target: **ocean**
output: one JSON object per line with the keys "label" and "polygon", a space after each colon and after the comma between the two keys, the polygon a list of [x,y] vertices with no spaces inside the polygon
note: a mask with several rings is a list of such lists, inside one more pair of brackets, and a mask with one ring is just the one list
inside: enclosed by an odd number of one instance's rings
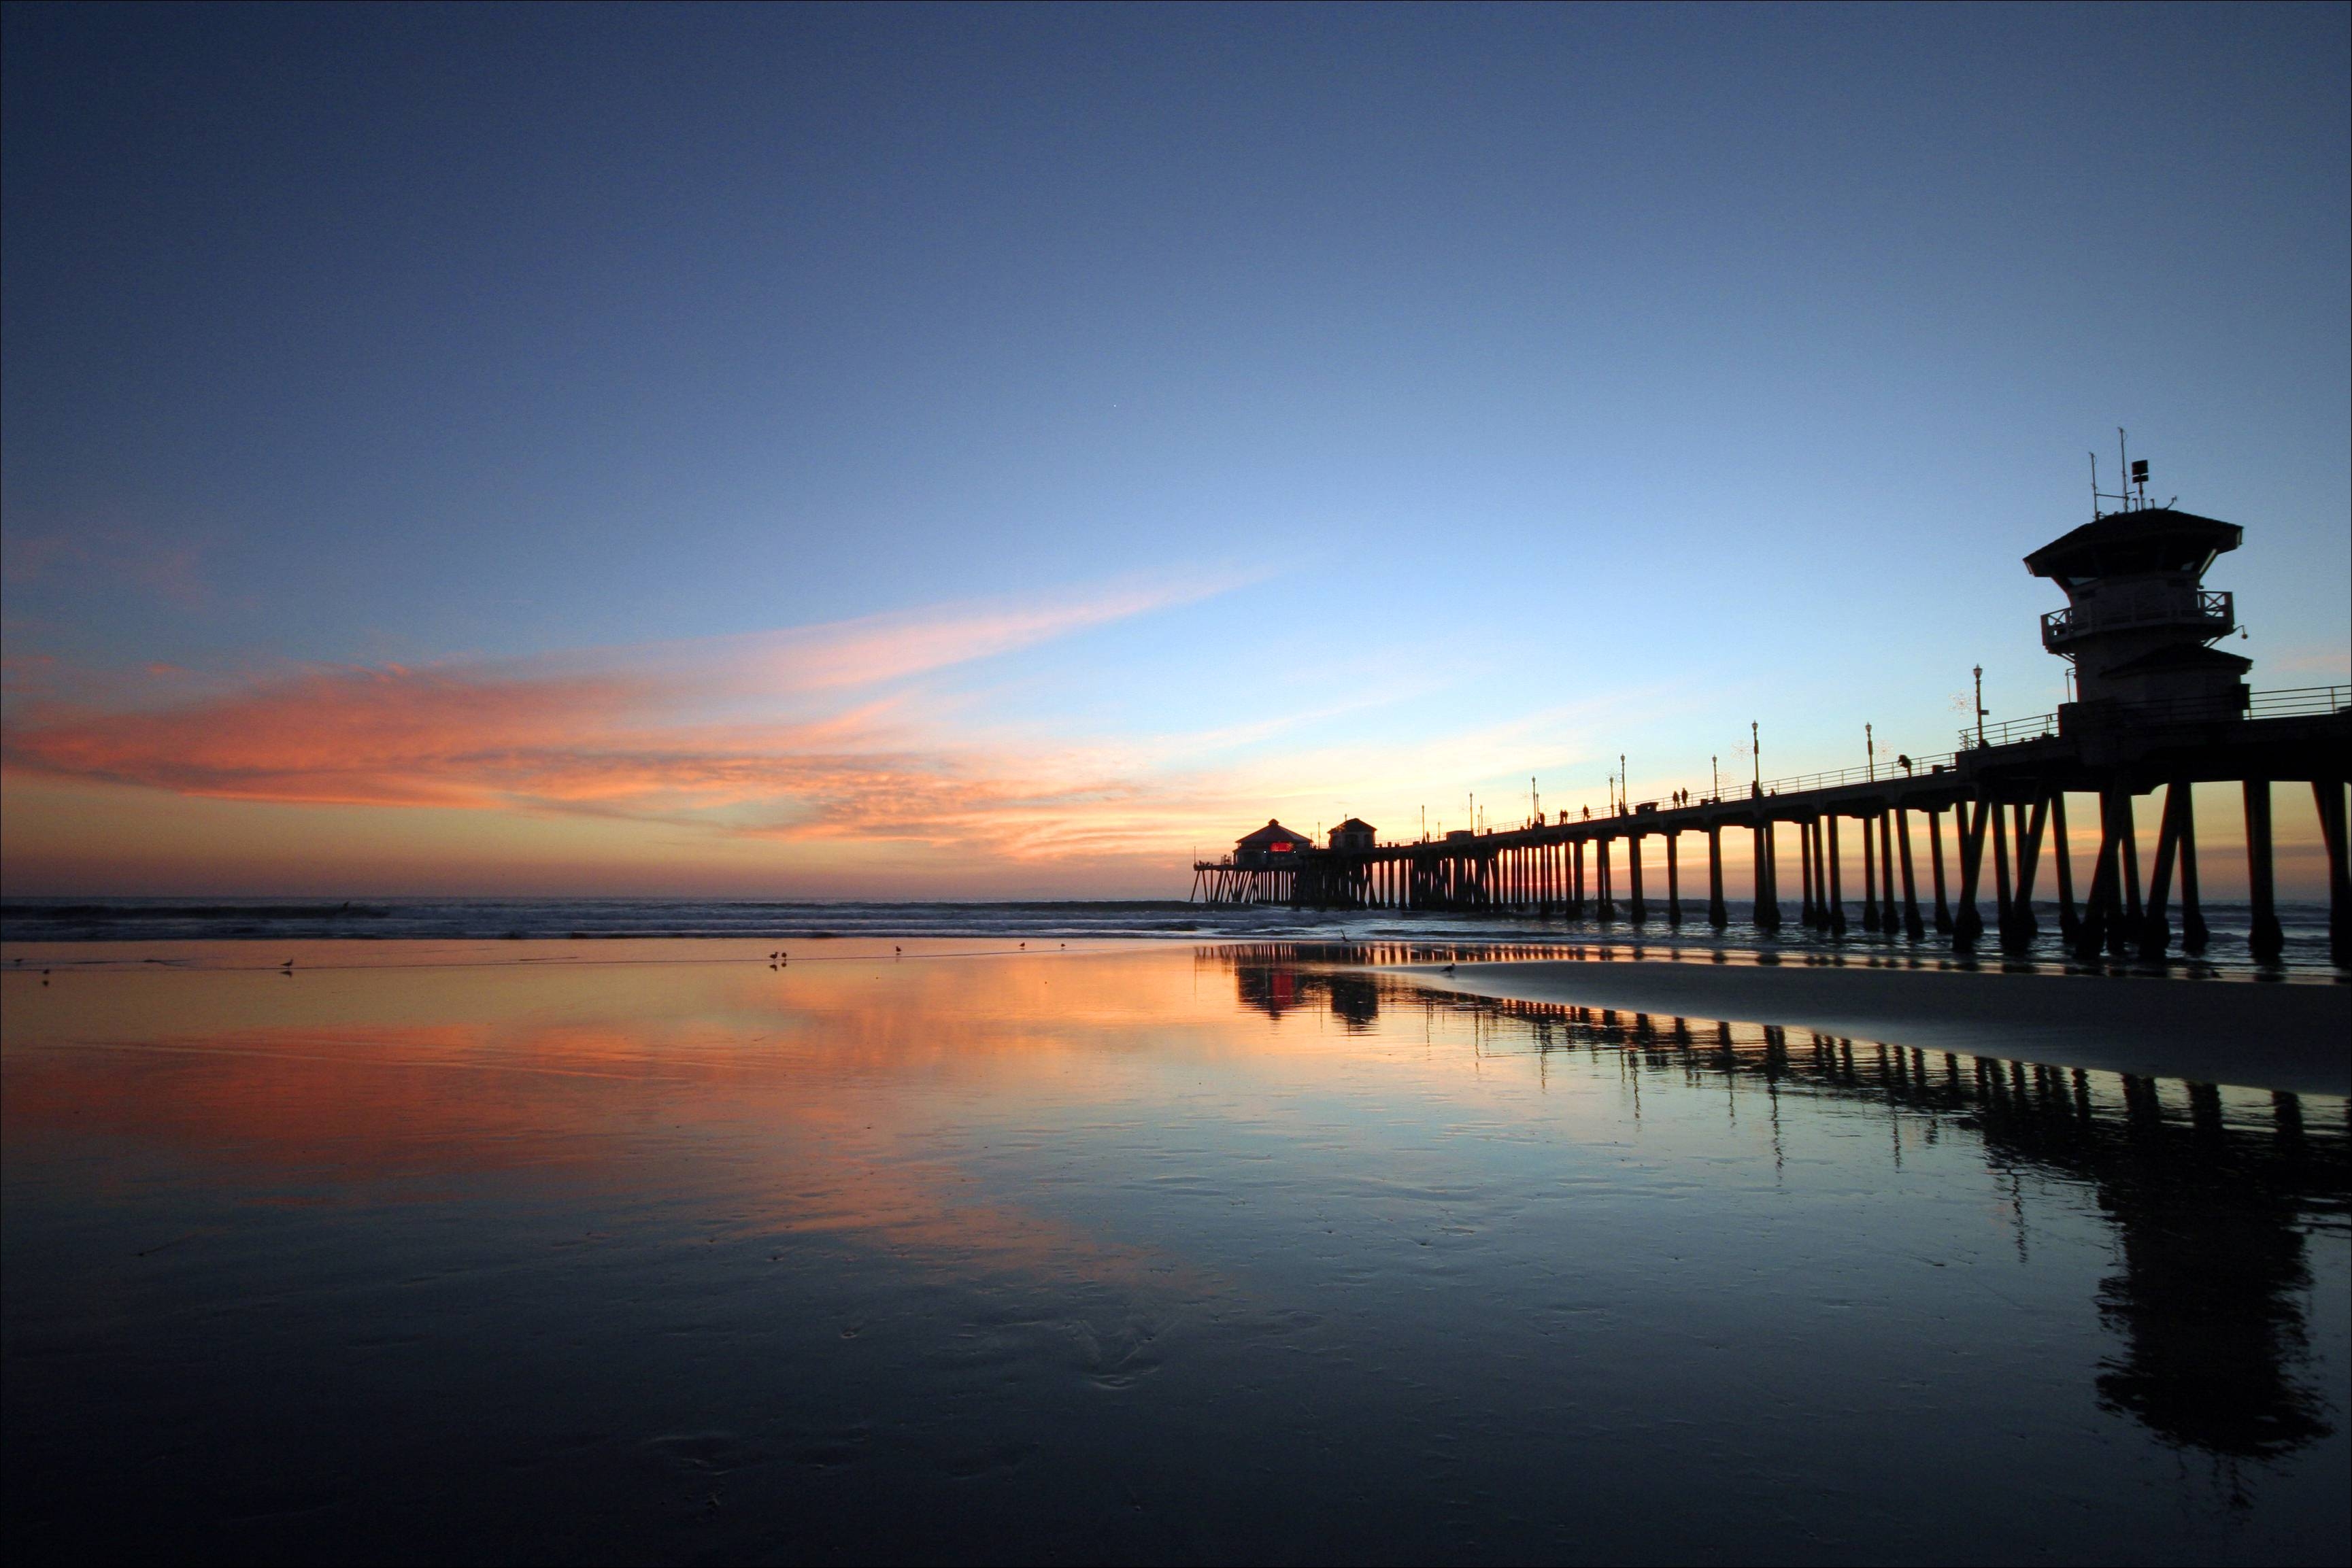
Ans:
{"label": "ocean", "polygon": [[[1645,925],[1516,915],[1201,904],[1176,901],[844,902],[631,898],[448,898],[260,899],[125,898],[0,900],[0,941],[12,943],[354,939],[394,940],[751,938],[806,942],[855,937],[1000,938],[1010,940],[1324,941],[1426,945],[1438,949],[1597,941],[1637,949],[1904,956],[1937,962],[2072,964],[2059,945],[2056,905],[2036,904],[2042,935],[2024,955],[2003,955],[1989,938],[1965,961],[1932,932],[1919,944],[1860,930],[1858,904],[1851,906],[1854,927],[1836,940],[1789,922],[1776,935],[1757,929],[1745,903],[1731,906],[1732,923],[1719,935],[1696,917],[1675,926],[1656,915]],[[2206,903],[2211,946],[2196,960],[2173,951],[2164,967],[2174,971],[2252,971],[2244,903]],[[2325,904],[2284,901],[2278,906],[2286,943],[2282,967],[2290,971],[2331,973]],[[2140,967],[2137,959],[2102,967]]]}

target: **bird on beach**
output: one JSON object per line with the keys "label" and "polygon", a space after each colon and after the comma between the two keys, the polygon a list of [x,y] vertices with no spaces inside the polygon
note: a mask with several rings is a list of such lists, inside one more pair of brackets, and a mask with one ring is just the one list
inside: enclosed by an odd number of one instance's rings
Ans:
{"label": "bird on beach", "polygon": [[1449,963],[1444,967],[1441,972],[1448,974],[1454,973],[1456,967],[1453,963]]}

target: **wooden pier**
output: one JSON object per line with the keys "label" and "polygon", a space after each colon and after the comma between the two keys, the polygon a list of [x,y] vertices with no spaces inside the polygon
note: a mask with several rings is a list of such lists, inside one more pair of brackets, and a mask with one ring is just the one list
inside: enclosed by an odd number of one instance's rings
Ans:
{"label": "wooden pier", "polygon": [[[2244,794],[2254,956],[2275,960],[2282,947],[2272,873],[2271,791],[2281,783],[2312,788],[2327,851],[2332,948],[2347,963],[2347,780],[2352,778],[2352,687],[2259,695],[2270,706],[2306,709],[2269,716],[2128,716],[2110,727],[2051,721],[2035,737],[1969,747],[1908,772],[1783,789],[1776,780],[1739,796],[1663,810],[1643,804],[1617,815],[1349,851],[1294,849],[1280,866],[1196,865],[1194,897],[1327,908],[1497,912],[1627,923],[1729,922],[1722,841],[1727,830],[1748,839],[1754,924],[1770,931],[1789,917],[1835,935],[1851,929],[1920,942],[1931,928],[1963,951],[1983,940],[1987,894],[2000,945],[2021,949],[2037,936],[2036,891],[2053,883],[2063,934],[2077,953],[2158,956],[2175,942],[2190,954],[2205,947],[2191,785],[2232,782]],[[2094,796],[2101,821],[2100,845],[2079,878],[2067,843],[2066,795]],[[2144,858],[2129,802],[2158,791],[2164,800],[2156,843]],[[1664,846],[1664,888],[1648,883],[1643,846],[1654,839]],[[1793,890],[1779,885],[1792,846],[1798,873]],[[1685,841],[1704,859],[1684,886]]]}
{"label": "wooden pier", "polygon": [[[1984,940],[1983,900],[1990,896],[1994,937],[2004,949],[2023,949],[2037,936],[2036,892],[2052,887],[2065,943],[2080,956],[2161,956],[2176,941],[2190,955],[2206,947],[2191,786],[2231,783],[2243,792],[2253,957],[2274,963],[2284,948],[2273,883],[2273,791],[2281,785],[2312,789],[2326,851],[2332,958],[2352,967],[2352,888],[2347,888],[2347,783],[2352,780],[2352,686],[2251,693],[2241,684],[2248,661],[2208,646],[2235,629],[2231,596],[2201,589],[2205,567],[2240,539],[2236,526],[2161,507],[2125,507],[2027,557],[2028,570],[2058,581],[2074,602],[2042,619],[2043,645],[2075,663],[2082,699],[2038,718],[1963,732],[1958,749],[1939,758],[1751,784],[1744,795],[1628,806],[1605,818],[1557,821],[1404,843],[1375,843],[1361,822],[1321,847],[1270,822],[1226,860],[1195,863],[1192,897],[1214,903],[1265,903],[1323,908],[1496,912],[1602,921],[1728,924],[1722,836],[1745,833],[1750,852],[1753,924],[1772,932],[1788,917],[1836,936],[1851,930],[1918,943],[1932,930],[1963,951]],[[2095,800],[2100,843],[2078,878],[2067,836],[2067,796]],[[2156,841],[2143,854],[2131,802],[2161,793]],[[1664,842],[1664,888],[1649,883],[1643,847],[1652,838]],[[1703,856],[1703,883],[1684,886],[1685,843]],[[1793,859],[1794,886],[1778,880]]]}

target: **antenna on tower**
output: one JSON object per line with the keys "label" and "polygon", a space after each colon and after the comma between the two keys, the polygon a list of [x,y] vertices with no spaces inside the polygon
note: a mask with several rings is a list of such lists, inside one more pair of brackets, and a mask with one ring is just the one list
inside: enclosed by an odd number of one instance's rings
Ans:
{"label": "antenna on tower", "polygon": [[2104,515],[2099,508],[2103,501],[2115,500],[2119,513],[2147,509],[2147,485],[2150,476],[2148,460],[2132,460],[2128,458],[2127,434],[2124,427],[2117,427],[2119,467],[2118,490],[2111,493],[2100,490],[2097,474],[2097,458],[2095,451],[2090,454],[2095,520]]}

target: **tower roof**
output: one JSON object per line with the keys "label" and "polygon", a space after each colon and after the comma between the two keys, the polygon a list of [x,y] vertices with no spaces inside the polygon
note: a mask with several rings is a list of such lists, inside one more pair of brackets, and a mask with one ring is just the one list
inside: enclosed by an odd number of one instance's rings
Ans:
{"label": "tower roof", "polygon": [[2023,558],[2031,574],[2062,583],[2145,571],[2204,571],[2216,555],[2239,548],[2243,529],[2236,525],[2167,507],[2107,514],[2073,530]]}
{"label": "tower roof", "polygon": [[1249,834],[1238,841],[1236,847],[1244,851],[1269,849],[1278,844],[1300,847],[1313,847],[1311,839],[1285,828],[1276,820],[1269,820],[1266,826]]}

